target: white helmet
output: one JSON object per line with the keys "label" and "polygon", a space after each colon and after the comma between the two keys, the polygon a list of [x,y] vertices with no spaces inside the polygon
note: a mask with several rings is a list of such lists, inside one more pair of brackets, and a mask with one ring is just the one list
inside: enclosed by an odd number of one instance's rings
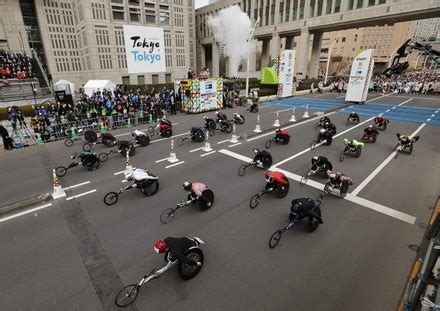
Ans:
{"label": "white helmet", "polygon": [[320,134],[323,134],[327,131],[325,129],[320,129]]}
{"label": "white helmet", "polygon": [[313,156],[313,158],[312,159],[316,161],[317,159],[318,161],[318,156]]}

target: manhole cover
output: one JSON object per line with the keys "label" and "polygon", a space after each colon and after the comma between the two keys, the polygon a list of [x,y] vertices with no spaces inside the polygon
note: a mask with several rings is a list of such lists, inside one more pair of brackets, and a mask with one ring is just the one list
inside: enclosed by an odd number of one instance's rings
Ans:
{"label": "manhole cover", "polygon": [[409,249],[417,252],[419,250],[419,246],[414,244],[411,244],[407,247],[409,247]]}

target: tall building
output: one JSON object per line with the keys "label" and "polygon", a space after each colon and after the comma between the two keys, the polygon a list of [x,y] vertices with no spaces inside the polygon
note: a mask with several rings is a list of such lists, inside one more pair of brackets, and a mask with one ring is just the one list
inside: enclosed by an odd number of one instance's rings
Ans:
{"label": "tall building", "polygon": [[440,39],[440,18],[434,18],[430,19],[426,19],[412,22],[411,36],[417,40],[426,40],[426,41],[431,39],[433,40]]}
{"label": "tall building", "polygon": [[[189,68],[195,67],[195,4],[193,0],[47,0],[4,0],[0,5],[0,20],[4,29],[11,29],[14,33],[20,30],[23,38],[23,44],[16,37],[0,32],[0,46],[12,51],[28,51],[32,47],[45,57],[47,69],[54,83],[60,79],[69,80],[79,87],[91,79],[108,79],[118,84],[133,84],[166,83],[185,76]],[[134,25],[156,26],[164,29],[166,62],[167,69],[166,73],[141,74],[132,75],[128,74],[122,26],[127,24]],[[35,19],[30,18],[33,12]],[[11,25],[5,28],[4,24]]]}

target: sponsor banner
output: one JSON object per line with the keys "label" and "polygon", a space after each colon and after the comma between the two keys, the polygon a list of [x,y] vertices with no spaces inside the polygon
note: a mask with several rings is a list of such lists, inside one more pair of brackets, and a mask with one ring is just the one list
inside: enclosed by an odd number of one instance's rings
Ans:
{"label": "sponsor banner", "polygon": [[373,64],[372,61],[373,49],[367,49],[356,56],[353,62],[351,69],[348,85],[346,96],[346,101],[357,102],[361,102],[365,101],[368,94],[368,82],[371,78],[371,74],[373,69],[374,62]]}
{"label": "sponsor banner", "polygon": [[281,91],[278,97],[287,97],[292,95],[293,81],[293,76],[295,61],[295,50],[284,50],[281,55],[279,65],[279,84],[281,84]]}
{"label": "sponsor banner", "polygon": [[126,25],[123,25],[127,61],[128,73],[151,73],[166,72],[165,57],[164,37],[163,28]]}

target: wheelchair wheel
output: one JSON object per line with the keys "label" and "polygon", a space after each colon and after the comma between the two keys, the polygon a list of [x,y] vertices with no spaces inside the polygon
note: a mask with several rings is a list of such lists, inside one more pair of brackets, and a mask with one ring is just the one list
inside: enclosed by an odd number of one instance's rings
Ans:
{"label": "wheelchair wheel", "polygon": [[187,138],[186,137],[182,137],[177,140],[177,144],[178,146],[182,146]]}
{"label": "wheelchair wheel", "polygon": [[307,173],[306,175],[302,176],[300,182],[300,186],[304,186],[307,182],[309,177],[308,177]]}
{"label": "wheelchair wheel", "polygon": [[290,186],[289,182],[287,185],[281,185],[278,189],[277,194],[279,198],[283,198],[284,197],[288,194]]}
{"label": "wheelchair wheel", "polygon": [[231,133],[233,129],[233,125],[232,127],[231,123],[226,123],[225,129],[226,133]]}
{"label": "wheelchair wheel", "polygon": [[60,166],[55,168],[55,173],[57,177],[61,177],[65,176],[67,172],[67,168],[62,166]]}
{"label": "wheelchair wheel", "polygon": [[360,157],[361,153],[361,148],[357,148],[355,153],[355,157],[358,158]]}
{"label": "wheelchair wheel", "polygon": [[310,145],[310,149],[313,150],[316,148],[317,141],[315,140],[313,140]]}
{"label": "wheelchair wheel", "polygon": [[170,128],[168,128],[166,129],[161,132],[161,136],[166,137],[171,137],[172,135],[172,129]]}
{"label": "wheelchair wheel", "polygon": [[261,195],[258,193],[254,195],[251,199],[249,203],[251,209],[253,209],[257,207],[261,198]]}
{"label": "wheelchair wheel", "polygon": [[324,144],[327,146],[330,146],[332,143],[332,138],[327,138],[329,139],[326,139]]}
{"label": "wheelchair wheel", "polygon": [[171,222],[174,218],[174,215],[173,208],[168,208],[164,210],[163,211],[160,216],[160,222],[163,224],[167,224]]}
{"label": "wheelchair wheel", "polygon": [[342,183],[340,187],[340,197],[343,198],[346,196],[349,186],[349,183],[346,181],[342,182]]}
{"label": "wheelchair wheel", "polygon": [[64,142],[65,146],[67,147],[71,147],[73,144],[73,140],[69,138],[67,138]]}
{"label": "wheelchair wheel", "polygon": [[150,137],[146,135],[141,135],[137,137],[137,142],[143,147],[147,146],[148,144],[149,146],[150,141]]}
{"label": "wheelchair wheel", "polygon": [[87,151],[90,151],[92,148],[92,144],[88,143],[85,143],[85,145],[84,143],[82,147],[83,151],[89,152]]}
{"label": "wheelchair wheel", "polygon": [[[309,232],[313,232],[316,231],[320,224],[319,220],[314,217],[309,216],[308,218],[308,222]],[[313,211],[315,213],[320,217],[321,217],[321,212],[320,207],[317,206]]]}
{"label": "wheelchair wheel", "polygon": [[339,160],[340,162],[344,161],[344,160],[346,157],[345,151],[341,153]]}
{"label": "wheelchair wheel", "polygon": [[267,140],[265,144],[265,148],[269,149],[271,147],[272,141],[270,138],[269,140]]}
{"label": "wheelchair wheel", "polygon": [[87,130],[84,134],[85,139],[90,143],[98,142],[97,141],[97,135],[95,131],[91,130]]}
{"label": "wheelchair wheel", "polygon": [[238,175],[240,176],[244,176],[246,173],[248,166],[247,164],[244,164],[240,165],[240,166],[238,170]]}
{"label": "wheelchair wheel", "polygon": [[214,194],[212,190],[210,189],[206,189],[202,192],[202,196],[197,200],[197,203],[199,207],[202,211],[205,211],[212,207],[212,206],[214,202]]}
{"label": "wheelchair wheel", "polygon": [[275,248],[278,244],[281,238],[282,234],[281,230],[277,230],[279,231],[274,232],[271,237],[269,241],[269,248]]}
{"label": "wheelchair wheel", "polygon": [[101,152],[98,156],[99,161],[103,163],[107,161],[108,159],[108,154],[104,152],[102,154]]}
{"label": "wheelchair wheel", "polygon": [[262,164],[263,168],[267,169],[271,167],[272,163],[273,159],[272,161],[272,157],[269,153],[269,155],[264,156],[262,160]]}
{"label": "wheelchair wheel", "polygon": [[[150,181],[146,183],[146,185],[142,188],[141,189],[142,193],[143,193],[147,196],[151,196],[158,192],[159,186],[159,182],[156,180],[153,181]],[[151,176],[153,176],[152,174]]]}
{"label": "wheelchair wheel", "polygon": [[202,266],[196,266],[187,264],[183,261],[179,261],[178,266],[178,273],[181,279],[185,280],[189,280],[193,278],[199,273],[203,266],[204,259],[204,255],[201,249],[197,248],[192,248],[194,249],[189,249],[185,254],[186,259],[191,260],[195,262],[200,262]]}
{"label": "wheelchair wheel", "polygon": [[290,139],[290,137],[285,137],[281,140],[283,141],[283,145],[287,145],[289,143]]}
{"label": "wheelchair wheel", "polygon": [[114,146],[117,142],[116,138],[111,134],[109,133],[106,133],[102,134],[102,142],[105,146],[110,147]]}
{"label": "wheelchair wheel", "polygon": [[118,200],[118,193],[114,192],[110,192],[106,194],[104,198],[104,203],[109,206],[112,205],[114,205]]}

